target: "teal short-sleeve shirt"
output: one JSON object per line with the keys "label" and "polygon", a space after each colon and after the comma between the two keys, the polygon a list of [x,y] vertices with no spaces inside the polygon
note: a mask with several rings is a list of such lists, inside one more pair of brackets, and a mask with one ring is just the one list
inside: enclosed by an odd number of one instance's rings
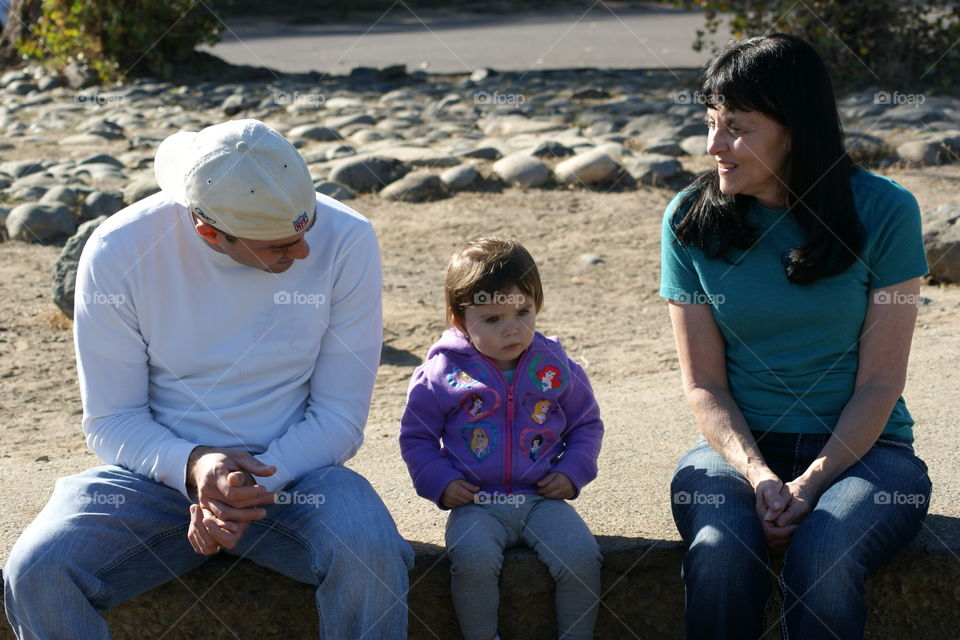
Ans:
{"label": "teal short-sleeve shirt", "polygon": [[[791,433],[831,433],[854,390],[859,350],[858,343],[871,291],[927,274],[919,207],[911,193],[891,180],[859,169],[851,178],[854,202],[866,232],[866,243],[859,259],[843,272],[801,287],[787,281],[781,256],[804,241],[801,230],[787,211],[770,209],[754,203],[748,213],[748,222],[758,229],[758,240],[752,248],[731,254],[733,264],[721,258],[709,259],[699,249],[676,243],[674,214],[684,193],[678,194],[668,206],[663,219],[661,297],[680,302],[709,304],[726,344],[727,375],[732,394],[751,430]],[[883,433],[913,440],[912,419],[901,396],[896,403]]]}

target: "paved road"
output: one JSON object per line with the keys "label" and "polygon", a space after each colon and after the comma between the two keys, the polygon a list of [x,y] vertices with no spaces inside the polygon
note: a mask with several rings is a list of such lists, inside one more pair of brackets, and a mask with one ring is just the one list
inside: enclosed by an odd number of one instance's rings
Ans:
{"label": "paved road", "polygon": [[469,72],[484,65],[501,70],[553,69],[583,67],[614,68],[663,68],[700,66],[708,57],[691,49],[695,31],[705,23],[701,13],[658,8],[619,10],[599,1],[585,11],[560,10],[542,13],[501,16],[414,13],[402,2],[378,19],[318,25],[293,25],[252,20],[233,20],[222,33],[222,41],[209,50],[232,63],[265,66],[287,72],[317,71],[340,75],[357,66],[382,67],[403,62],[409,70],[425,69],[431,72]]}

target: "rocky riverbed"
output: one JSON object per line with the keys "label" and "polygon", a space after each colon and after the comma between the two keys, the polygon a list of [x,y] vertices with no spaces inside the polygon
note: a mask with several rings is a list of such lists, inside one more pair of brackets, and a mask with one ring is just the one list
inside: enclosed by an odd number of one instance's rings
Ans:
{"label": "rocky riverbed", "polygon": [[[694,89],[696,74],[643,71],[572,71],[501,73],[482,68],[467,76],[433,76],[398,66],[384,69],[358,68],[346,77],[283,76],[243,83],[185,85],[148,81],[115,88],[90,87],[91,76],[74,67],[63,77],[48,75],[38,68],[7,72],[0,79],[0,130],[4,131],[0,183],[4,206],[0,211],[10,238],[31,242],[61,241],[75,232],[79,223],[114,212],[157,189],[151,165],[158,142],[175,131],[197,129],[230,118],[260,118],[287,135],[304,154],[318,190],[339,199],[352,199],[357,193],[376,192],[385,199],[418,202],[450,197],[464,191],[499,191],[508,186],[532,189],[632,190],[643,184],[677,191],[711,163],[706,155],[702,102]],[[842,96],[841,111],[849,146],[859,161],[880,169],[896,163],[924,167],[956,161],[960,152],[960,99],[948,96],[891,92],[877,89]]]}

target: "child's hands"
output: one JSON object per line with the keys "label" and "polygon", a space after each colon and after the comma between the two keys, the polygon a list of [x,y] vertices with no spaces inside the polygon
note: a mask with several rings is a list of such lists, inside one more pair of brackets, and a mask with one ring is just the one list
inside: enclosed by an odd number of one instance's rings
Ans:
{"label": "child's hands", "polygon": [[561,472],[552,472],[543,477],[537,484],[540,488],[537,493],[551,499],[569,499],[574,497],[575,493],[575,489],[569,478]]}
{"label": "child's hands", "polygon": [[480,488],[467,482],[466,480],[458,478],[453,480],[447,484],[441,496],[440,502],[444,506],[451,509],[472,502],[474,494],[478,492]]}

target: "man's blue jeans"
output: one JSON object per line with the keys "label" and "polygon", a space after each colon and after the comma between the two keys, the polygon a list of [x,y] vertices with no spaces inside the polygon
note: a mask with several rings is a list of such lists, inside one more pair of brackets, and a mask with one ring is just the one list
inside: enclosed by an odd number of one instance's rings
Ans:
{"label": "man's blue jeans", "polygon": [[[785,554],[779,584],[784,599],[780,625],[784,640],[823,638],[845,640],[863,637],[867,609],[864,599],[865,579],[908,544],[921,526],[928,507],[931,488],[926,466],[904,440],[884,436],[855,464],[842,474],[823,494],[797,530]],[[689,546],[683,562],[682,576],[686,587],[686,631],[688,639],[761,639],[766,631],[765,616],[773,590],[767,548],[755,507],[755,492],[744,478],[702,438],[680,461],[671,482],[673,516],[680,533]],[[827,435],[754,433],[766,462],[784,483],[803,473],[828,439]]]}
{"label": "man's blue jeans", "polygon": [[[58,480],[50,501],[17,541],[4,568],[5,607],[10,623],[20,640],[81,638],[91,640],[111,637],[101,612],[202,565],[207,558],[195,553],[186,538],[189,501],[176,490],[118,466],[107,465]],[[407,635],[407,607],[408,571],[414,556],[378,495],[362,476],[344,467],[326,467],[312,472],[286,489],[286,503],[267,506],[268,517],[254,522],[235,550],[224,552],[243,557],[302,582],[317,585],[316,602],[320,618],[321,639],[356,640],[405,639]],[[182,612],[171,612],[171,626]],[[223,624],[230,625],[230,619],[222,616]],[[271,598],[268,587],[262,597]],[[211,617],[210,625],[222,624]]]}

